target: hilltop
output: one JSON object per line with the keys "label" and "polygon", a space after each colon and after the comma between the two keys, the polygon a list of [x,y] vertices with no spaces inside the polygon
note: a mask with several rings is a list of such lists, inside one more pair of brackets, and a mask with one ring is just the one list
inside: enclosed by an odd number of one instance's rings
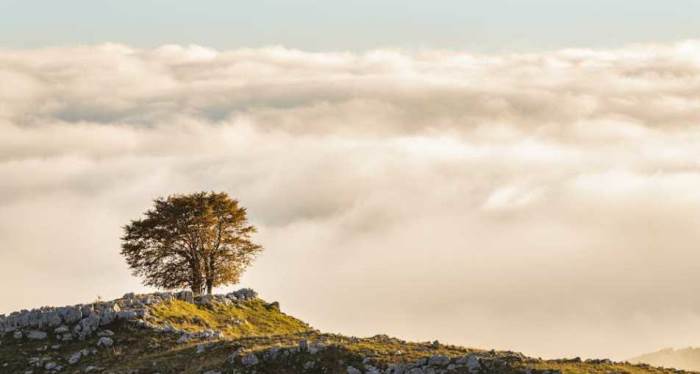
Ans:
{"label": "hilltop", "polygon": [[700,371],[700,348],[689,347],[684,349],[673,349],[669,348],[660,350],[656,352],[646,354],[630,359],[631,362],[643,362],[657,366],[668,367],[673,367],[688,370]]}
{"label": "hilltop", "polygon": [[302,321],[282,312],[277,302],[268,303],[259,298],[253,290],[243,289],[229,294],[194,297],[191,292],[142,294],[128,294],[117,300],[63,307],[47,307],[0,316],[0,373],[36,374],[41,373],[198,373],[212,374],[235,373],[385,373],[394,374],[449,373],[514,373],[531,374],[626,373],[633,374],[656,373],[677,373],[683,371],[654,368],[644,364],[617,363],[606,360],[583,360],[578,359],[546,360],[531,358],[515,352],[487,351],[442,344],[438,342],[408,342],[383,335],[366,338],[350,337],[320,332]]}

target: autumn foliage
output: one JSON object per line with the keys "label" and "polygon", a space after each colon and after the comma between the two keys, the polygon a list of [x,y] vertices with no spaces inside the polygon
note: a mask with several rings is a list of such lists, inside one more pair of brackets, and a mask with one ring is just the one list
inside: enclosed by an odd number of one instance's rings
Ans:
{"label": "autumn foliage", "polygon": [[175,195],[154,200],[154,207],[146,212],[143,219],[134,220],[124,227],[124,234],[122,238],[122,252],[134,274],[143,278],[146,285],[167,289],[190,288],[195,294],[210,293],[214,287],[237,283],[242,273],[263,248],[251,241],[251,235],[256,232],[256,228],[247,222],[246,209],[225,193],[200,192],[186,195]]}

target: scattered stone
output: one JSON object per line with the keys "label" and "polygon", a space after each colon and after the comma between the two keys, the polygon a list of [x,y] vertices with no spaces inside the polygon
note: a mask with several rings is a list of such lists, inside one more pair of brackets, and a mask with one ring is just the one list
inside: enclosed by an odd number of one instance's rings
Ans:
{"label": "scattered stone", "polygon": [[47,338],[47,333],[43,332],[44,331],[33,330],[28,332],[26,337],[29,339],[34,340],[42,340]]}
{"label": "scattered stone", "polygon": [[200,305],[206,305],[204,306],[212,305],[216,299],[213,295],[202,295],[195,298],[195,302]]}
{"label": "scattered stone", "polygon": [[108,348],[112,347],[114,345],[114,341],[111,338],[107,337],[101,337],[98,341],[97,343],[97,347],[101,347]]}
{"label": "scattered stone", "polygon": [[114,336],[114,332],[110,330],[103,330],[97,333],[98,338],[99,337],[109,337]]}
{"label": "scattered stone", "polygon": [[119,311],[117,314],[117,319],[124,320],[131,320],[135,319],[139,317],[139,313],[136,311],[131,310],[127,310],[125,311]]}
{"label": "scattered stone", "polygon": [[198,344],[196,348],[196,354],[200,354],[204,353],[206,349],[204,344]]}
{"label": "scattered stone", "polygon": [[70,331],[70,329],[69,327],[65,325],[62,325],[54,329],[54,333],[58,334],[62,334],[66,333]]}
{"label": "scattered stone", "polygon": [[430,357],[428,361],[428,365],[435,366],[444,366],[449,364],[450,360],[450,358],[446,356],[438,355],[439,356],[434,356]]}
{"label": "scattered stone", "polygon": [[466,366],[471,373],[475,372],[479,370],[481,365],[480,364],[478,357],[477,357],[473,355],[469,355],[471,356],[468,356],[466,362]]}
{"label": "scattered stone", "polygon": [[241,361],[242,364],[247,367],[256,365],[259,361],[255,354],[251,353],[242,358]]}
{"label": "scattered stone", "polygon": [[362,374],[362,372],[358,369],[351,366],[348,366],[346,372],[347,370],[347,374]]}
{"label": "scattered stone", "polygon": [[83,317],[81,309],[78,307],[66,307],[62,308],[59,308],[59,314],[63,320],[66,324],[70,324],[77,323]]}
{"label": "scattered stone", "polygon": [[244,288],[226,295],[228,297],[231,299],[240,300],[248,300],[256,298],[258,296],[256,292],[253,290],[249,288]]}
{"label": "scattered stone", "polygon": [[50,328],[59,326],[63,322],[62,319],[59,314],[55,311],[50,311],[45,314],[45,318],[46,324]]}
{"label": "scattered stone", "polygon": [[13,338],[16,339],[21,339],[23,336],[22,332],[19,330],[18,330],[13,333]]}
{"label": "scattered stone", "polygon": [[83,352],[79,351],[74,353],[68,358],[68,363],[72,365],[73,365],[79,362],[82,357],[82,353]]}
{"label": "scattered stone", "polygon": [[54,362],[47,362],[44,366],[45,369],[48,370],[55,370],[58,366],[59,365]]}

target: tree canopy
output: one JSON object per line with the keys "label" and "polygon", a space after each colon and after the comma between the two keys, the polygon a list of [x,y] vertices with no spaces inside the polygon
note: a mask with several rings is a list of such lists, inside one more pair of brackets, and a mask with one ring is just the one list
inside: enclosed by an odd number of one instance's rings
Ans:
{"label": "tree canopy", "polygon": [[237,283],[242,273],[251,263],[256,255],[262,250],[261,246],[251,241],[251,236],[257,229],[247,221],[247,212],[237,201],[225,193],[208,192],[199,192],[185,195],[172,195],[166,198],[155,199],[153,208],[146,211],[144,218],[132,221],[124,227],[121,252],[135,275],[144,278],[144,284],[166,289],[190,288],[195,294],[210,293],[214,287]]}

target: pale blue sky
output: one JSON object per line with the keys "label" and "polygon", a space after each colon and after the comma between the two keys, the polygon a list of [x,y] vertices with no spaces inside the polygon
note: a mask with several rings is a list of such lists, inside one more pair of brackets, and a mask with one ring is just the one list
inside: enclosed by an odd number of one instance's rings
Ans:
{"label": "pale blue sky", "polygon": [[0,47],[19,48],[107,42],[119,42],[142,47],[148,47],[171,43],[188,44],[193,43],[222,49],[279,45],[310,50],[363,50],[380,47],[396,47],[409,49],[445,48],[493,52],[519,50],[539,50],[566,47],[610,47],[639,42],[664,42],[700,37],[700,1],[694,0],[444,0],[423,1],[397,0],[354,0],[350,1],[318,0],[285,1],[273,0],[209,0],[203,1],[181,0],[0,0]]}

